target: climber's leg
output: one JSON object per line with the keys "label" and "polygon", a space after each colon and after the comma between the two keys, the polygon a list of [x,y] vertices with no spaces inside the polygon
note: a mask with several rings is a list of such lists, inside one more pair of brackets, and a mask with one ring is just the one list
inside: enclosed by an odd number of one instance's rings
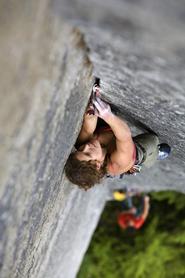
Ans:
{"label": "climber's leg", "polygon": [[135,137],[133,139],[136,144],[136,147],[138,143],[138,148],[142,149],[143,154],[142,161],[142,165],[146,166],[147,167],[151,167],[156,161],[158,157],[159,150],[158,146],[159,144],[159,140],[157,136],[157,135],[149,133],[144,133],[146,134],[142,134]]}

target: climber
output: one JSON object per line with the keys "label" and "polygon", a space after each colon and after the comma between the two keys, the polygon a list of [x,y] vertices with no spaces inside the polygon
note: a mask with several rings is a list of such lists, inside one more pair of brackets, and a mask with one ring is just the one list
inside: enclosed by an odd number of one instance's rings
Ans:
{"label": "climber", "polygon": [[[109,104],[102,100],[100,97],[101,90],[99,86],[94,85],[92,95],[84,116],[82,127],[75,146],[76,148],[70,155],[66,164],[65,169],[66,175],[71,182],[86,190],[95,184],[100,182],[102,178],[110,176],[112,177],[125,174],[133,174],[140,171],[142,166],[151,167],[162,152],[163,158],[169,154],[170,146],[168,150],[160,149],[159,140],[155,134],[148,133],[139,135],[133,138],[132,138],[130,129],[126,122],[113,113]],[[100,127],[98,126],[99,120],[103,120],[105,127]]]}
{"label": "climber", "polygon": [[128,204],[129,209],[126,211],[122,211],[118,216],[118,225],[123,229],[131,228],[138,229],[143,225],[149,213],[150,203],[149,205],[150,200],[149,196],[145,195],[141,200],[143,202],[142,207],[136,208],[132,203],[132,199],[130,196],[129,200],[126,200]]}

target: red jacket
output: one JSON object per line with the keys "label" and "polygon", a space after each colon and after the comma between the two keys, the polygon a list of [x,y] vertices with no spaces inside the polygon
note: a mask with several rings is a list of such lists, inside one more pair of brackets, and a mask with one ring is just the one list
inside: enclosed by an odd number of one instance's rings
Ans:
{"label": "red jacket", "polygon": [[134,228],[137,229],[138,229],[143,225],[145,220],[144,220],[142,216],[134,216],[133,214],[129,213],[120,213],[118,216],[118,223],[121,228],[125,229],[129,227],[128,223],[131,219],[134,223]]}

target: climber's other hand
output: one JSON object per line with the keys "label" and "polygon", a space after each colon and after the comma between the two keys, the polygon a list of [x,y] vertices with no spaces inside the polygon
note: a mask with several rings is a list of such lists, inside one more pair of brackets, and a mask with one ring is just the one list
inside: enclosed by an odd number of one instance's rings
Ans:
{"label": "climber's other hand", "polygon": [[93,98],[100,97],[102,90],[96,83],[93,87],[92,93],[93,97],[92,95]]}
{"label": "climber's other hand", "polygon": [[89,103],[89,104],[86,110],[85,115],[86,116],[94,116],[95,115],[95,111],[94,107],[92,103]]}
{"label": "climber's other hand", "polygon": [[101,118],[105,120],[106,119],[111,115],[112,115],[112,113],[110,105],[104,101],[100,99],[101,98],[97,96],[93,98],[93,102],[95,109],[95,115],[96,115]]}

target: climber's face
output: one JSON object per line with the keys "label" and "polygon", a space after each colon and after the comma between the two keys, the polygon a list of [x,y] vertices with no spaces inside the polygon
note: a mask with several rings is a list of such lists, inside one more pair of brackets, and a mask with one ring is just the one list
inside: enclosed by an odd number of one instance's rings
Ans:
{"label": "climber's face", "polygon": [[93,138],[87,143],[80,146],[76,154],[76,158],[81,161],[97,161],[101,163],[101,165],[103,164],[105,157],[106,153],[106,149],[101,146],[99,141],[97,139]]}

